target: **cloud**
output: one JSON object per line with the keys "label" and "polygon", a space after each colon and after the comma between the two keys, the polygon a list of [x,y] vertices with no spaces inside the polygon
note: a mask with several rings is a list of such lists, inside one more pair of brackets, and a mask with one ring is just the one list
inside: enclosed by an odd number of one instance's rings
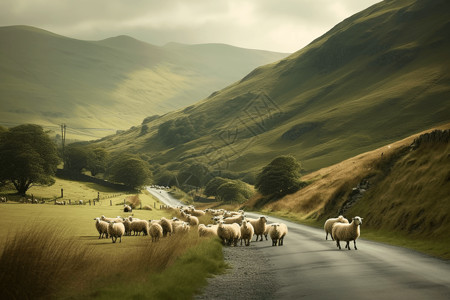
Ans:
{"label": "cloud", "polygon": [[250,48],[255,48],[286,52],[292,52],[298,50],[322,34],[347,17],[377,2],[376,0],[282,0],[278,1],[268,0],[221,0],[217,1],[203,0],[168,0],[164,1],[156,0],[95,0],[1,0],[0,5],[0,26],[23,24],[38,27],[71,37],[82,39],[97,40],[124,34],[155,44],[164,44],[171,41],[194,44],[215,42]]}

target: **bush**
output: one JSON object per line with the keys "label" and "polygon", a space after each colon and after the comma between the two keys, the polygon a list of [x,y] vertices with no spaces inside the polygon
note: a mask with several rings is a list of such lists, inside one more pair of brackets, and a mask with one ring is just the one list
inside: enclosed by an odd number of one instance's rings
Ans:
{"label": "bush", "polygon": [[301,164],[292,156],[279,156],[266,166],[263,169],[257,177],[255,186],[260,193],[264,196],[269,196],[273,198],[280,198],[284,196],[295,192],[305,185],[304,183],[299,180],[300,176]]}

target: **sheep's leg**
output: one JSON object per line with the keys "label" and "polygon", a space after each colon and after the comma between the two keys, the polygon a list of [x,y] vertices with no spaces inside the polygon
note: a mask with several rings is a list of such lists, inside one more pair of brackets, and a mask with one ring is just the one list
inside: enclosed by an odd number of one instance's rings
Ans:
{"label": "sheep's leg", "polygon": [[356,244],[356,240],[354,240],[354,249],[357,250]]}
{"label": "sheep's leg", "polygon": [[338,240],[336,240],[336,245],[339,249],[340,250],[341,250],[340,241]]}
{"label": "sheep's leg", "polygon": [[121,235],[120,237],[120,244],[121,242]]}
{"label": "sheep's leg", "polygon": [[348,248],[348,250],[352,250],[350,248],[350,241],[347,241],[346,244],[346,248]]}

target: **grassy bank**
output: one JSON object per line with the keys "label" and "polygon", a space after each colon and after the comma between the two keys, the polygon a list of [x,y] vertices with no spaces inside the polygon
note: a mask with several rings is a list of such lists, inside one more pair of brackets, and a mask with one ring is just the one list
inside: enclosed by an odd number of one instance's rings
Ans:
{"label": "grassy bank", "polygon": [[[94,218],[103,215],[110,217],[119,215],[125,217],[132,215],[141,219],[158,219],[164,216],[169,217],[169,212],[153,206],[155,199],[145,192],[137,195],[144,205],[150,206],[152,210],[136,209],[129,213],[124,213],[121,204],[128,195],[117,195],[119,191],[109,190],[101,193],[109,193],[111,197],[101,201],[95,205],[54,205],[52,200],[45,204],[23,204],[12,201],[0,204],[0,225],[4,230],[0,230],[0,287],[2,294],[11,299],[90,299],[131,298],[136,297],[140,299],[189,299],[206,284],[206,278],[214,273],[221,273],[225,266],[220,243],[214,239],[200,239],[195,228],[185,235],[179,234],[165,238],[153,244],[149,236],[124,236],[121,243],[112,244],[111,239],[98,239]],[[90,197],[97,192],[94,187],[81,183],[57,180],[56,187],[34,187],[33,194],[37,197],[47,198],[62,185],[73,193],[72,199],[77,199],[88,191]],[[13,196],[3,189],[2,194]]]}

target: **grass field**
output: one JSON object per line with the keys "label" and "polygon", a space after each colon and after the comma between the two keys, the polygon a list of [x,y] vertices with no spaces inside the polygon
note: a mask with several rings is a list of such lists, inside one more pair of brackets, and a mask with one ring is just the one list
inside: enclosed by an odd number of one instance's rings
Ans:
{"label": "grass field", "polygon": [[[200,239],[195,228],[185,235],[173,235],[153,244],[149,236],[124,236],[121,243],[112,244],[111,239],[99,239],[95,224],[94,218],[104,215],[108,217],[119,216],[126,217],[130,215],[142,219],[157,219],[170,216],[168,211],[159,209],[159,204],[154,208],[155,199],[144,193],[138,195],[143,204],[151,206],[152,210],[134,209],[132,213],[124,213],[121,204],[127,195],[116,196],[120,191],[101,189],[103,194],[113,197],[101,201],[95,205],[54,205],[52,200],[45,204],[25,204],[12,201],[0,204],[0,249],[0,287],[2,294],[12,299],[50,299],[109,299],[113,298],[166,299],[190,299],[206,282],[206,276],[223,271],[225,267],[220,242],[215,239]],[[53,187],[35,187],[30,190],[36,197],[51,198],[63,187],[71,199],[90,199],[96,195],[97,187],[87,184],[58,179]]]}

